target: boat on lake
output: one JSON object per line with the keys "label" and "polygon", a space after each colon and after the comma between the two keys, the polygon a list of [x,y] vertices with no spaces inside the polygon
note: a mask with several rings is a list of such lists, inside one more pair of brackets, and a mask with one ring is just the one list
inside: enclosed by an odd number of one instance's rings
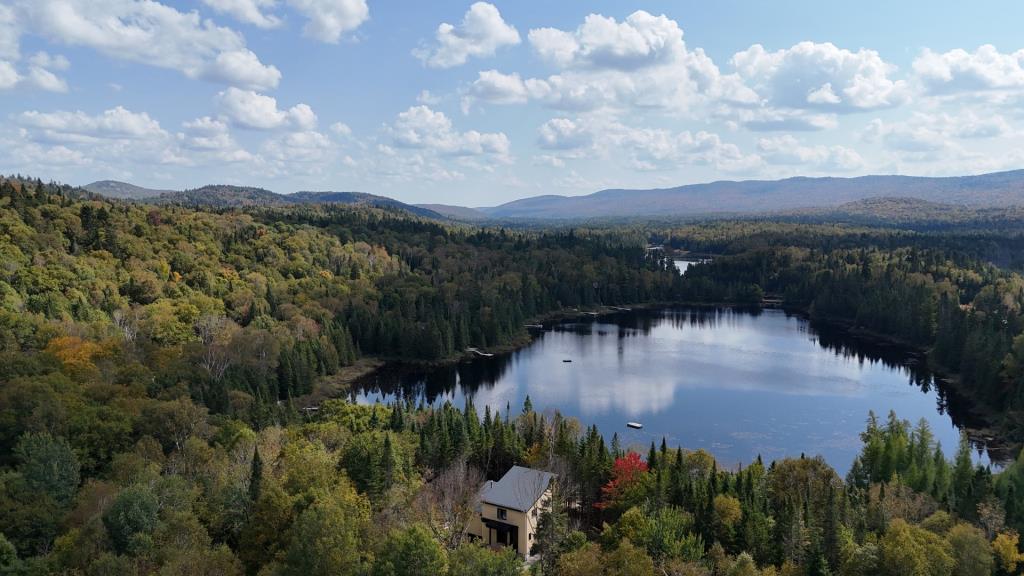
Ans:
{"label": "boat on lake", "polygon": [[643,428],[643,424],[636,422],[627,422],[626,426],[633,429],[641,429]]}

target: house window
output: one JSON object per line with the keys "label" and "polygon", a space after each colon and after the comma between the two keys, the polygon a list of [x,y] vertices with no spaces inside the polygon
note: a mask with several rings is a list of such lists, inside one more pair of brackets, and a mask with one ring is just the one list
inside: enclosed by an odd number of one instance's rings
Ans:
{"label": "house window", "polygon": [[497,511],[497,516],[499,520],[507,520],[507,511],[506,509],[498,508]]}

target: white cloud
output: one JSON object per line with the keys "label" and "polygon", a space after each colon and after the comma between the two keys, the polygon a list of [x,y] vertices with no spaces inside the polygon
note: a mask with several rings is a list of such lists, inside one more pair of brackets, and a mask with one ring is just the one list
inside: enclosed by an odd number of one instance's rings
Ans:
{"label": "white cloud", "polygon": [[754,132],[793,131],[818,131],[832,129],[838,125],[835,114],[806,112],[808,111],[765,108],[727,107],[721,112],[723,117],[734,119],[745,128]]}
{"label": "white cloud", "polygon": [[276,7],[277,0],[202,0],[206,5],[219,12],[228,14],[242,22],[266,29],[274,28],[280,26],[282,20],[275,15],[265,12]]}
{"label": "white cloud", "polygon": [[873,119],[862,133],[862,138],[869,143],[882,143],[889,149],[903,152],[918,153],[939,151],[945,149],[948,144],[948,140],[945,135],[932,127],[915,123],[900,122],[891,124],[878,119]]}
{"label": "white cloud", "polygon": [[741,80],[758,95],[759,102],[766,107],[790,109],[816,109],[837,112],[848,112],[892,107],[908,102],[910,92],[906,82],[892,77],[896,70],[895,66],[884,61],[876,51],[864,49],[853,52],[828,43],[801,42],[790,48],[769,52],[758,43],[732,57],[731,62]]}
{"label": "white cloud", "polygon": [[330,127],[331,131],[340,136],[346,137],[351,135],[352,131],[350,127],[346,124],[342,122],[334,122]]}
{"label": "white cloud", "polygon": [[688,130],[677,131],[664,128],[633,127],[603,116],[590,115],[573,119],[556,117],[542,125],[538,132],[538,144],[541,148],[552,150],[552,154],[535,157],[538,161],[554,166],[564,165],[565,160],[592,157],[611,160],[625,159],[627,167],[640,171],[669,170],[691,165],[708,166],[727,172],[748,172],[761,166],[763,162],[757,154],[745,154],[735,144],[723,142],[717,134],[702,130],[696,132]]}
{"label": "white cloud", "polygon": [[314,169],[318,171],[326,166],[321,165],[330,158],[335,147],[329,138],[324,134],[310,130],[286,133],[279,137],[270,139],[263,145],[263,156],[282,163],[282,168],[287,170],[292,162],[300,162],[308,164],[322,164]]}
{"label": "white cloud", "polygon": [[435,111],[424,105],[411,107],[398,115],[390,130],[395,146],[404,148],[427,149],[443,155],[458,156],[487,154],[498,159],[507,158],[510,145],[509,140],[504,133],[483,133],[473,130],[462,132],[455,130],[450,119],[443,112]]}
{"label": "white cloud", "polygon": [[183,144],[186,148],[200,152],[204,156],[212,153],[218,160],[228,162],[244,162],[254,160],[253,155],[239,146],[232,136],[228,124],[222,120],[205,116],[182,124],[185,131],[181,136]]}
{"label": "white cloud", "polygon": [[339,42],[343,34],[356,29],[369,18],[369,9],[365,0],[287,0],[289,5],[308,19],[302,31],[306,36],[325,43],[335,43]]}
{"label": "white cloud", "polygon": [[777,164],[798,166],[805,170],[830,172],[856,170],[864,166],[864,160],[855,150],[842,146],[827,146],[823,145],[806,146],[790,134],[769,138],[761,138],[758,142],[758,153],[768,164]]}
{"label": "white cloud", "polygon": [[16,13],[13,6],[0,4],[0,59],[11,60],[16,60],[20,57],[19,36],[19,31]]}
{"label": "white cloud", "polygon": [[441,102],[441,98],[428,90],[424,89],[417,96],[416,101],[421,104],[430,105],[436,105]]}
{"label": "white cloud", "polygon": [[486,2],[475,2],[466,12],[461,23],[457,26],[447,23],[439,24],[435,35],[436,45],[413,50],[413,54],[429,66],[439,68],[448,68],[465,64],[469,57],[492,57],[500,47],[518,45],[521,41],[518,31],[512,26],[506,23],[495,6]]}
{"label": "white cloud", "polygon": [[763,162],[757,154],[744,154],[736,145],[723,142],[718,135],[703,130],[695,132],[687,131],[676,132],[666,129],[636,128],[627,128],[618,138],[620,145],[630,151],[633,168],[640,170],[650,170],[673,169],[685,165],[704,165],[711,166],[720,171],[738,173],[750,172],[760,167]]}
{"label": "white cloud", "polygon": [[201,74],[203,78],[239,87],[255,89],[264,89],[276,87],[281,79],[281,72],[275,67],[262,64],[257,56],[249,50],[244,49],[219,53],[215,59]]}
{"label": "white cloud", "polygon": [[316,128],[318,120],[316,115],[310,106],[303,103],[301,103],[288,110],[288,117],[294,127],[302,131],[311,131]]}
{"label": "white cloud", "polygon": [[29,70],[27,79],[30,84],[40,89],[53,92],[68,92],[67,82],[50,71],[40,67],[32,66]]}
{"label": "white cloud", "polygon": [[13,88],[21,81],[21,77],[13,65],[9,62],[5,60],[0,60],[0,90],[4,90]]}
{"label": "white cloud", "polygon": [[972,92],[1010,90],[1019,91],[1024,89],[1024,49],[1004,54],[992,45],[981,45],[973,54],[960,48],[943,53],[936,53],[926,49],[913,63],[913,69],[927,91],[939,95]]}
{"label": "white cloud", "polygon": [[592,144],[593,134],[581,124],[567,118],[553,118],[542,125],[538,132],[538,145],[542,148],[560,150],[566,150],[586,147]]}
{"label": "white cloud", "polygon": [[70,67],[70,63],[67,58],[62,55],[52,55],[44,51],[39,51],[28,58],[28,62],[32,66],[45,69],[62,71],[66,70]]}
{"label": "white cloud", "polygon": [[472,96],[488,102],[499,104],[510,104],[525,103],[529,97],[528,88],[518,73],[506,74],[493,70],[479,71],[477,80],[471,85],[470,92]]}
{"label": "white cloud", "polygon": [[26,59],[29,65],[26,71],[20,73],[14,63],[0,58],[0,90],[8,90],[20,86],[25,86],[52,92],[68,92],[68,86],[65,80],[50,70],[65,70],[71,65],[66,58],[60,55],[54,56],[41,51]]}
{"label": "white cloud", "polygon": [[47,139],[53,141],[85,141],[97,139],[121,139],[136,140],[165,137],[166,133],[154,119],[144,112],[136,113],[119,106],[97,115],[90,115],[82,111],[64,111],[50,112],[26,111],[16,117],[18,124],[38,131]]}
{"label": "white cloud", "polygon": [[381,144],[377,147],[378,156],[372,159],[368,169],[377,177],[393,181],[418,183],[429,182],[447,182],[460,181],[466,178],[465,174],[457,170],[445,166],[436,160],[417,151],[407,154],[401,153],[393,147]]}
{"label": "white cloud", "polygon": [[157,121],[144,112],[136,112],[118,106],[94,115],[83,111],[62,111],[44,112],[29,110],[11,118],[19,127],[12,136],[20,140],[12,155],[17,162],[27,167],[47,172],[69,166],[87,166],[106,174],[124,173],[129,166],[136,165],[150,169],[157,165],[188,165],[194,163],[180,148],[178,138],[164,130]]}
{"label": "white cloud", "polygon": [[268,89],[276,86],[280,78],[278,69],[260,62],[257,57],[245,48],[244,38],[232,29],[217,25],[194,12],[181,12],[172,7],[153,0],[142,1],[124,0],[14,0],[13,13],[20,30],[29,30],[54,42],[91,48],[110,57],[179,71],[190,78],[202,78],[255,89]]}
{"label": "white cloud", "polygon": [[644,11],[636,11],[622,22],[618,22],[613,18],[592,14],[586,17],[583,24],[573,33],[551,28],[534,29],[528,34],[531,44],[538,55],[561,68],[580,67],[632,69],[680,60],[685,54],[685,46],[682,41],[682,31],[676,22],[663,15],[654,16]]}
{"label": "white cloud", "polygon": [[533,50],[543,59],[559,69],[558,73],[542,78],[520,78],[515,74],[503,74],[493,71],[481,75],[468,91],[468,104],[477,101],[505,104],[521,103],[526,99],[538,100],[556,109],[579,111],[629,108],[660,109],[681,114],[691,113],[696,105],[715,95],[741,100],[750,98],[737,83],[721,75],[718,69],[702,50],[688,50],[683,40],[683,33],[676,22],[664,16],[656,16],[638,10],[621,22],[593,13],[573,32],[550,28],[532,29],[528,36]]}
{"label": "white cloud", "polygon": [[963,148],[958,141],[965,139],[989,139],[1013,135],[1013,129],[1005,118],[997,114],[981,116],[969,110],[955,115],[943,113],[913,113],[909,119],[891,122],[875,119],[870,122],[861,134],[862,139],[870,143],[880,143],[890,150],[918,155],[918,161],[935,160],[939,152],[950,154],[962,154]]}
{"label": "white cloud", "polygon": [[299,104],[287,110],[279,109],[275,98],[254,92],[231,87],[219,93],[217,97],[219,106],[224,115],[236,126],[252,129],[265,130],[288,128],[303,130],[312,130],[316,126],[317,118],[312,109],[306,104]]}

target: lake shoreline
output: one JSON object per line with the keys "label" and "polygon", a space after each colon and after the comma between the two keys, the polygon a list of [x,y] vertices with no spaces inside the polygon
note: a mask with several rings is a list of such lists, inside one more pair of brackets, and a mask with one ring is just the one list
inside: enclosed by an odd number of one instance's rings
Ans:
{"label": "lake shoreline", "polygon": [[[999,461],[1009,461],[1015,456],[1012,445],[1001,447],[1000,437],[1005,435],[999,429],[1000,423],[994,420],[996,412],[973,397],[955,374],[933,362],[927,350],[898,338],[863,328],[846,319],[813,315],[807,307],[795,306],[768,307],[730,302],[698,302],[670,301],[627,305],[625,310],[604,306],[594,310],[560,310],[532,318],[525,324],[538,324],[549,330],[552,325],[577,320],[592,320],[606,318],[629,312],[668,310],[676,308],[701,309],[725,309],[756,312],[771,308],[780,309],[788,316],[798,317],[812,324],[836,330],[858,342],[872,346],[893,349],[902,355],[917,359],[933,378],[936,384],[965,404],[972,423],[961,425],[973,442],[1000,456]],[[353,383],[385,370],[432,371],[481,358],[472,351],[433,361],[421,361],[392,357],[388,358],[370,357],[359,363],[359,370],[350,370],[344,378],[330,377],[331,385],[330,390],[321,390],[321,385],[312,396],[319,400],[344,397],[351,392]],[[481,351],[498,357],[506,356],[535,343],[538,331],[528,328],[525,333],[504,345],[491,347]]]}

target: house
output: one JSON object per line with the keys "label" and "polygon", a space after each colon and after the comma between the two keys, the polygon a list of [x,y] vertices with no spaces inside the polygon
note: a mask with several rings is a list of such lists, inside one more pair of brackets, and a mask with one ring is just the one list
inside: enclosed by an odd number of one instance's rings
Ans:
{"label": "house", "polygon": [[477,516],[470,523],[468,532],[483,544],[491,546],[510,546],[524,557],[528,554],[535,538],[540,514],[549,509],[554,474],[514,465],[498,482],[487,481],[481,489]]}

